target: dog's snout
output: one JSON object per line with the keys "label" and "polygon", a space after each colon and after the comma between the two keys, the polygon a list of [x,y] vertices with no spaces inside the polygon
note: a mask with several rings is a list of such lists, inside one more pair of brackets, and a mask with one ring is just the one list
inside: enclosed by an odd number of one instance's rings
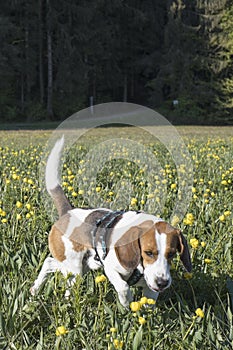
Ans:
{"label": "dog's snout", "polygon": [[162,289],[168,286],[169,282],[169,280],[161,278],[159,278],[158,277],[157,282],[158,287]]}

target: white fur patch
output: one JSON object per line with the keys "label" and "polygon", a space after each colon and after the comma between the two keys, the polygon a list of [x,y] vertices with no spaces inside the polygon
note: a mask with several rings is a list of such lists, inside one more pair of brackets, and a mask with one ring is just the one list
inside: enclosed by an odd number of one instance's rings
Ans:
{"label": "white fur patch", "polygon": [[113,248],[114,244],[120,239],[122,235],[134,226],[137,226],[147,220],[151,221],[155,223],[162,221],[164,221],[160,218],[158,218],[152,215],[144,213],[138,213],[133,211],[129,211],[125,213],[124,212],[122,219],[118,222],[114,228],[113,234],[111,242],[111,248]]}
{"label": "white fur patch", "polygon": [[64,144],[64,137],[63,137],[57,141],[52,150],[48,158],[46,166],[46,172],[45,176],[46,180],[46,187],[48,191],[49,192],[56,187],[59,183],[58,169],[59,167],[61,152],[63,148]]}

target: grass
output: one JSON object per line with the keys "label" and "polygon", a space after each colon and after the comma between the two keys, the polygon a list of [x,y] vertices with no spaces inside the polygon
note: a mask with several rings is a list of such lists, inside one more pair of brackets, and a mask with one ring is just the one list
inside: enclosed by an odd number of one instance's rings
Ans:
{"label": "grass", "polygon": [[[191,156],[194,169],[192,196],[185,218],[177,224],[182,230],[188,241],[194,267],[192,275],[185,275],[177,255],[172,266],[173,283],[169,289],[160,295],[155,308],[149,308],[142,305],[138,311],[126,310],[119,304],[115,291],[108,281],[96,283],[95,278],[104,272],[89,273],[82,278],[78,277],[69,299],[64,299],[66,281],[59,273],[52,275],[36,297],[30,297],[29,288],[37,275],[48,252],[47,237],[52,221],[50,209],[45,210],[45,197],[39,181],[39,169],[44,155],[45,145],[51,134],[49,131],[0,132],[0,237],[0,348],[6,350],[84,349],[88,350],[111,349],[146,350],[233,349],[233,316],[232,312],[233,294],[232,252],[233,224],[233,192],[232,188],[233,176],[233,128],[181,127],[177,129],[183,137]],[[87,193],[94,201],[116,208],[123,197],[127,209],[144,210],[149,199],[162,211],[156,213],[168,220],[177,192],[176,186],[170,187],[177,182],[177,170],[168,152],[152,137],[131,129],[107,129],[102,128],[85,134],[71,150],[63,164],[63,186],[72,203],[77,206],[88,206]],[[131,138],[140,142],[155,154],[161,166],[158,188],[166,189],[166,198],[164,205],[160,207],[157,193],[149,182],[150,178],[137,160],[129,161],[122,157],[110,159],[95,175],[96,179],[93,183],[88,183],[91,158],[86,157],[94,145],[119,134],[123,139]],[[135,301],[139,301],[142,296],[140,290],[133,289]],[[131,189],[130,196],[124,191],[130,183]]]}

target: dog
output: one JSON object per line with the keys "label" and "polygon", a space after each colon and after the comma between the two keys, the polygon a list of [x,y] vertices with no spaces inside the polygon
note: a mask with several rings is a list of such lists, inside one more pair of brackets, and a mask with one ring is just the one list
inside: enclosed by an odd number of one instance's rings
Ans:
{"label": "dog", "polygon": [[[55,144],[48,158],[46,166],[46,187],[54,203],[59,215],[58,221],[54,223],[49,234],[49,248],[52,256],[47,257],[38,276],[30,290],[31,294],[35,294],[51,272],[61,271],[64,276],[71,275],[69,282],[69,288],[74,284],[76,275],[82,275],[88,271],[103,268],[105,274],[114,287],[118,295],[120,303],[127,308],[133,299],[130,289],[131,285],[143,287],[143,296],[156,300],[159,294],[171,285],[170,263],[178,251],[180,258],[186,270],[191,273],[192,266],[187,242],[180,230],[173,227],[168,223],[153,215],[138,211],[113,211],[105,208],[87,209],[73,208],[65,194],[59,182],[58,171],[61,155],[64,145],[64,138],[62,137]],[[70,293],[68,288],[66,296]]]}

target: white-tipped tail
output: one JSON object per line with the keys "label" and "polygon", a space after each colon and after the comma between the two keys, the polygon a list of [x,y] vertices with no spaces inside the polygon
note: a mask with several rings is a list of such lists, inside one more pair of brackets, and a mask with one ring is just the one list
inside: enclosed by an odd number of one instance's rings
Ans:
{"label": "white-tipped tail", "polygon": [[45,173],[46,185],[47,190],[50,194],[50,191],[56,188],[59,184],[59,176],[58,172],[61,155],[62,150],[64,145],[64,136],[61,137],[55,144],[48,158],[46,166],[46,175]]}

